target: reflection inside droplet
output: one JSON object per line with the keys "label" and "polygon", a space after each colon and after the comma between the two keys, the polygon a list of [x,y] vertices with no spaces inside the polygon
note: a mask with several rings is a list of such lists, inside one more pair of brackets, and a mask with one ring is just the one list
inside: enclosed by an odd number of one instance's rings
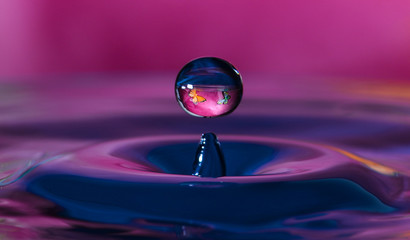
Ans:
{"label": "reflection inside droplet", "polygon": [[229,63],[219,58],[207,57],[203,57],[192,61],[183,67],[177,77],[175,88],[177,100],[181,107],[188,113],[194,116],[203,117],[215,117],[225,115],[231,113],[238,105],[241,100],[243,90],[241,77],[238,71]]}

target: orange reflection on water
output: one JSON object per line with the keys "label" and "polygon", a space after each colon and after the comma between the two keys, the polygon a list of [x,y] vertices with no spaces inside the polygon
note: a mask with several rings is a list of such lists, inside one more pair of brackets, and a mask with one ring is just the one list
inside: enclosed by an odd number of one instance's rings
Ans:
{"label": "orange reflection on water", "polygon": [[364,164],[371,169],[377,172],[385,175],[389,175],[394,176],[398,175],[398,171],[396,171],[396,170],[378,163],[372,161],[368,159],[361,157],[349,152],[342,149],[331,146],[325,146],[330,149],[338,152],[352,159]]}

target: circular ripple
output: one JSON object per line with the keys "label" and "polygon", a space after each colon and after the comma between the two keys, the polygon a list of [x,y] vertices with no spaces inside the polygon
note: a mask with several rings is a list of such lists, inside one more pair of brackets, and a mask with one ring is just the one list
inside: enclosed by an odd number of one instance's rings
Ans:
{"label": "circular ripple", "polygon": [[271,228],[270,224],[303,215],[329,211],[350,210],[377,213],[391,212],[400,206],[403,178],[383,175],[331,148],[318,144],[282,139],[242,136],[221,136],[220,138],[225,154],[228,172],[228,176],[216,178],[204,178],[188,175],[193,156],[189,151],[195,151],[198,136],[186,136],[163,136],[129,139],[109,142],[89,147],[60,159],[41,166],[29,176],[26,182],[28,191],[51,201],[63,209],[62,216],[89,221],[116,224],[132,224],[137,219],[207,225],[211,224],[220,229],[236,231],[240,229],[253,228],[253,223],[258,222],[259,230]]}

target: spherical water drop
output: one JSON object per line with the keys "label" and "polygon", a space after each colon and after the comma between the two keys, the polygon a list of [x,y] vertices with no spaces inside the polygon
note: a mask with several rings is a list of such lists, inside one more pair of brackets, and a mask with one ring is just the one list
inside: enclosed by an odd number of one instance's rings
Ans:
{"label": "spherical water drop", "polygon": [[201,117],[216,117],[226,115],[234,111],[241,101],[243,89],[241,76],[234,66],[224,60],[213,57],[203,57],[192,61],[185,65],[179,73],[176,80],[175,89],[177,100],[181,107],[188,113],[194,116]]}

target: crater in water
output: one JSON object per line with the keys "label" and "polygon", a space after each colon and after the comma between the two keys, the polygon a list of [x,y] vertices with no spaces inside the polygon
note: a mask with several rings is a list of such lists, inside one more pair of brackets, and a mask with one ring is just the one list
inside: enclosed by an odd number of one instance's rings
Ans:
{"label": "crater in water", "polygon": [[[131,228],[138,228],[163,234],[168,237],[175,234],[176,229],[184,228],[191,229],[190,237],[194,238],[204,236],[215,238],[223,232],[243,232],[244,236],[253,237],[255,231],[259,233],[260,240],[274,235],[271,230],[285,229],[291,226],[308,230],[319,229],[342,229],[352,231],[353,226],[345,222],[350,218],[364,215],[375,216],[386,214],[398,214],[406,209],[403,185],[405,180],[402,176],[385,174],[381,165],[379,173],[368,163],[364,164],[331,147],[298,141],[280,139],[232,135],[220,137],[227,168],[227,176],[216,178],[204,178],[191,176],[192,164],[198,136],[163,136],[129,139],[103,143],[80,150],[40,166],[25,177],[20,196],[14,197],[13,201],[21,201],[28,196],[34,195],[50,202],[48,210],[37,208],[44,216],[60,219],[70,219],[75,222],[82,221],[98,224],[111,224]],[[171,229],[160,227],[164,225],[175,226]],[[184,238],[183,233],[179,231],[178,236]],[[233,239],[236,234],[227,234]]]}

